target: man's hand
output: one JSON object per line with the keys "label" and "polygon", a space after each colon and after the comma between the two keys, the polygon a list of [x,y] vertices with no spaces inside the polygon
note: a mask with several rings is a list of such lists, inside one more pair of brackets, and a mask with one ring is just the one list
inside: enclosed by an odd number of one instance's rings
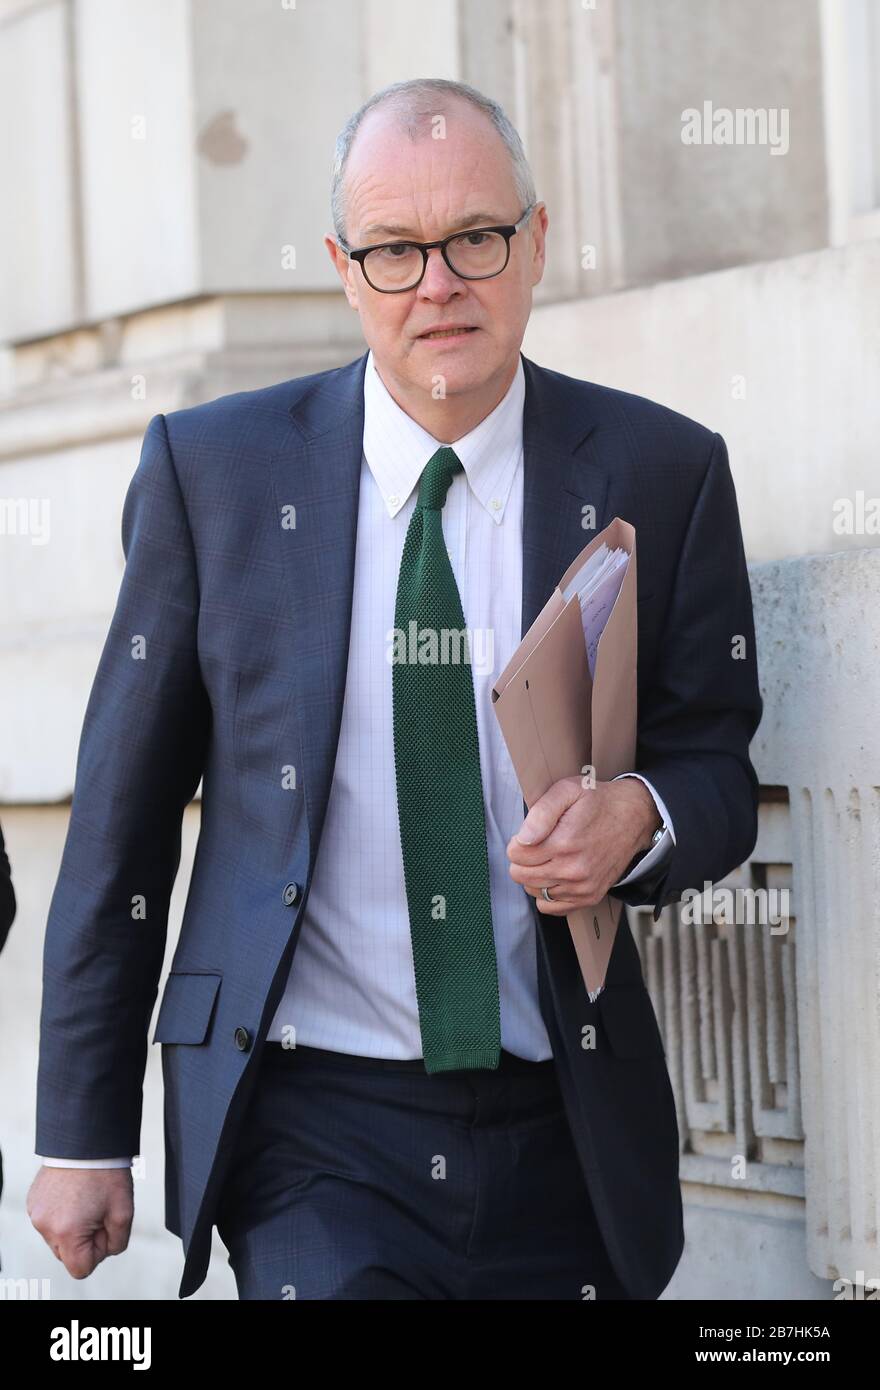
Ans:
{"label": "man's hand", "polygon": [[[582,777],[574,776],[557,781],[531,808],[520,829],[507,845],[510,876],[535,897],[540,912],[559,916],[601,902],[610,887],[620,879],[633,857],[650,846],[653,833],[662,823],[653,798],[644,783],[633,777],[584,787]],[[547,902],[540,893],[543,886],[549,887],[553,901]]]}
{"label": "man's hand", "polygon": [[26,1209],[32,1223],[73,1278],[84,1279],[109,1255],[119,1254],[127,1248],[133,1217],[133,1182],[130,1168],[95,1169],[58,1168],[42,1165],[28,1193]]}

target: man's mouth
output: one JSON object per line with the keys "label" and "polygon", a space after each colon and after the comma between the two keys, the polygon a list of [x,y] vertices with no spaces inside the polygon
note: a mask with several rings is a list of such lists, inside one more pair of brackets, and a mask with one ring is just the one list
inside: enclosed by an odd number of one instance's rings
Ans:
{"label": "man's mouth", "polygon": [[459,336],[477,331],[476,327],[463,327],[449,329],[432,331],[418,336],[423,339],[428,340]]}

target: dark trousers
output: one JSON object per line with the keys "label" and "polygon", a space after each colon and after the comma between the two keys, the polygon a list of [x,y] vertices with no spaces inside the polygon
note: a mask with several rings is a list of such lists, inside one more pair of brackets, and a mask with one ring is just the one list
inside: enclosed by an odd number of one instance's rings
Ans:
{"label": "dark trousers", "polygon": [[230,1256],[240,1299],[370,1300],[375,1299],[627,1299],[608,1260],[570,1133],[552,1060],[533,1064],[503,1051],[499,1069],[427,1074],[421,1061],[395,1062],[268,1042],[259,1063],[260,1072],[221,1193],[215,1224]]}

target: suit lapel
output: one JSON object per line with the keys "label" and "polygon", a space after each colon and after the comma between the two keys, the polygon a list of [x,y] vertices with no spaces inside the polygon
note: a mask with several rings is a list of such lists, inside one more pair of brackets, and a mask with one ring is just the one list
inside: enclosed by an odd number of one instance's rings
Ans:
{"label": "suit lapel", "polygon": [[[350,637],[364,418],[363,383],[367,353],[339,372],[319,381],[290,411],[298,434],[289,447],[269,459],[278,514],[291,505],[296,508],[296,527],[280,530],[293,631],[289,664],[297,686],[302,775],[310,840],[310,859],[316,854],[326,811],[341,724]],[[523,428],[522,635],[526,633],[571,561],[606,523],[608,478],[588,440],[593,428],[580,384],[539,367],[523,356],[525,387]],[[587,529],[582,522],[593,518],[584,508],[595,509],[595,527]]]}
{"label": "suit lapel", "polygon": [[299,436],[270,460],[277,512],[292,504],[296,509],[296,528],[278,531],[282,539],[287,592],[293,629],[289,664],[296,684],[302,777],[310,841],[309,860],[316,856],[326,811],[341,722],[351,621],[364,416],[363,381],[367,353],[343,369],[318,381],[290,411]]}
{"label": "suit lapel", "polygon": [[[523,565],[521,637],[525,635],[573,559],[606,524],[608,477],[596,458],[589,439],[594,426],[585,403],[586,392],[574,381],[542,368],[523,356],[525,391],[523,426],[524,482],[523,495]],[[595,526],[584,527],[595,515]]]}

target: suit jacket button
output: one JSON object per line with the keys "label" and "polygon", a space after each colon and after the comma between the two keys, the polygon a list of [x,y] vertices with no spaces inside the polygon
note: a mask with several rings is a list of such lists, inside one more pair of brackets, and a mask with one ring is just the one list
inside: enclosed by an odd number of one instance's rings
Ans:
{"label": "suit jacket button", "polygon": [[300,886],[297,882],[287,883],[283,891],[283,902],[287,905],[295,904],[298,900],[301,892]]}
{"label": "suit jacket button", "polygon": [[250,1046],[250,1036],[246,1028],[240,1026],[235,1029],[234,1038],[235,1045],[238,1050],[244,1052],[248,1050]]}

